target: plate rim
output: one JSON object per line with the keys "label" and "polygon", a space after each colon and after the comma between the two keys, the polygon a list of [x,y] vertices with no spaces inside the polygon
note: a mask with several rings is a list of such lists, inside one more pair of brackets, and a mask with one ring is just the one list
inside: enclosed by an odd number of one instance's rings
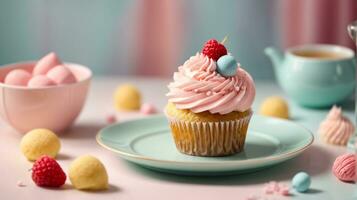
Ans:
{"label": "plate rim", "polygon": [[105,144],[101,141],[100,136],[105,130],[118,125],[122,123],[126,123],[133,122],[139,120],[146,120],[149,118],[160,118],[165,116],[161,114],[156,114],[149,117],[135,119],[122,122],[115,123],[100,129],[96,135],[96,142],[102,147],[108,150],[118,154],[123,158],[123,156],[128,158],[137,159],[155,162],[160,163],[171,164],[188,165],[186,164],[193,165],[201,165],[203,164],[213,166],[219,166],[224,164],[228,164],[233,165],[238,163],[247,164],[253,164],[256,162],[272,162],[286,159],[298,154],[304,151],[310,147],[313,143],[315,139],[313,133],[308,129],[302,125],[296,123],[289,120],[271,117],[261,115],[257,114],[253,114],[253,116],[258,116],[263,118],[267,118],[270,120],[280,121],[294,124],[305,130],[310,136],[310,141],[306,145],[301,148],[295,149],[286,153],[282,154],[265,157],[256,158],[244,160],[224,160],[209,162],[191,162],[170,160],[166,160],[153,158],[148,156],[144,156],[130,153],[116,149],[112,148]]}

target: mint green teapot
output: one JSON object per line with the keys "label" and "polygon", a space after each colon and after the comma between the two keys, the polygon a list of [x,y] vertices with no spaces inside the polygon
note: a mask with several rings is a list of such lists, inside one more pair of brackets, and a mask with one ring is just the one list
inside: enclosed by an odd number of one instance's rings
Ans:
{"label": "mint green teapot", "polygon": [[268,47],[265,49],[265,53],[272,61],[275,74],[278,82],[281,87],[294,101],[303,106],[316,108],[321,107],[328,107],[342,101],[351,95],[355,86],[355,68],[356,64],[355,60],[354,53],[351,49],[342,46],[319,44],[313,44],[311,45],[303,45],[287,49],[284,53],[272,47]]}

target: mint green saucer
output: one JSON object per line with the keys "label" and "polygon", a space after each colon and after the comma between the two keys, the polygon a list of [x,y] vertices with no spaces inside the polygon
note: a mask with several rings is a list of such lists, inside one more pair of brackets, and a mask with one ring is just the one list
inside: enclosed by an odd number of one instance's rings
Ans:
{"label": "mint green saucer", "polygon": [[256,115],[253,115],[249,127],[244,151],[235,155],[224,157],[199,157],[186,155],[179,152],[176,148],[169,129],[168,123],[165,117],[161,115],[154,116],[112,125],[102,129],[97,135],[96,139],[100,145],[109,150],[116,153],[122,158],[140,165],[144,167],[160,171],[179,174],[200,175],[217,175],[231,173],[243,173],[257,170],[263,168],[285,161],[294,157],[306,150],[313,143],[313,135],[305,128],[297,124],[290,121]]}

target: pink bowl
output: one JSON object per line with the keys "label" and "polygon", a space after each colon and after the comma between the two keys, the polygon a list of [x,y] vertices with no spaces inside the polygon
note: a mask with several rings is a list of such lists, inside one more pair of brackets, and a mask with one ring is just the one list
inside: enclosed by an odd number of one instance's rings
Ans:
{"label": "pink bowl", "polygon": [[56,132],[60,132],[70,127],[79,114],[85,102],[90,83],[92,72],[88,68],[81,65],[70,63],[66,63],[79,82],[72,84],[48,87],[44,88],[31,88],[8,85],[4,84],[4,79],[7,73],[14,69],[24,69],[31,72],[36,62],[25,62],[7,65],[0,67],[0,115],[7,123],[18,131],[23,133],[36,128],[46,128]]}

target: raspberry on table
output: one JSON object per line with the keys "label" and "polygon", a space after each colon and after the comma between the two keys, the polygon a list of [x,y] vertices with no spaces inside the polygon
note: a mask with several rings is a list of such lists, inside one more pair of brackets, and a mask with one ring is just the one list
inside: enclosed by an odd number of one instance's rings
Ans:
{"label": "raspberry on table", "polygon": [[46,155],[43,155],[45,156],[41,156],[38,160],[36,160],[32,168],[32,179],[38,186],[51,187],[59,187],[63,185],[65,183],[66,179],[66,175],[56,160]]}

